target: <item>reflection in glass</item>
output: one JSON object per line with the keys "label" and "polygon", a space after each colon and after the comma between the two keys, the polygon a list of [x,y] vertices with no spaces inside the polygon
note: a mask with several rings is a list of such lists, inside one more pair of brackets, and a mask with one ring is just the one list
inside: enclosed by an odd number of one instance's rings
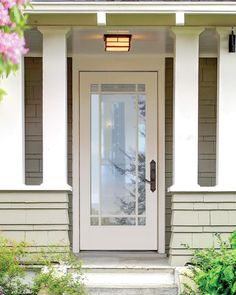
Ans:
{"label": "reflection in glass", "polygon": [[[145,215],[145,137],[145,133],[146,99],[144,94],[128,93],[123,93],[125,88],[136,89],[136,84],[127,84],[128,86],[117,84],[117,88],[112,84],[102,84],[107,89],[112,89],[120,88],[122,93],[98,93],[91,94],[91,215],[101,217],[101,225],[133,225],[140,224],[139,219],[137,221],[137,215]],[[145,84],[139,84],[140,89],[145,89]],[[132,215],[132,217],[127,216]]]}
{"label": "reflection in glass", "polygon": [[145,121],[146,119],[146,104],[145,95],[139,95],[138,98],[138,214],[141,215],[145,213],[146,205],[145,199],[146,193],[146,187],[145,183],[146,175],[146,169],[145,164],[146,166],[145,151],[146,127]]}
{"label": "reflection in glass", "polygon": [[144,217],[139,217],[138,220],[138,225],[146,225],[146,218]]}
{"label": "reflection in glass", "polygon": [[115,217],[105,217],[101,219],[101,225],[136,225],[136,218],[132,217],[123,217],[119,218]]}
{"label": "reflection in glass", "polygon": [[94,226],[97,225],[95,226],[99,225],[99,218],[97,217],[91,217],[91,218],[90,222],[92,226]]}

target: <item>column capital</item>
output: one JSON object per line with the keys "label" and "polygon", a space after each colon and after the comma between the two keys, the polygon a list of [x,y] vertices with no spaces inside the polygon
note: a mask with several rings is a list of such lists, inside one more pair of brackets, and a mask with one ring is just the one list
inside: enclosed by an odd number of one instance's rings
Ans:
{"label": "column capital", "polygon": [[174,34],[177,35],[199,35],[206,29],[203,27],[172,27],[171,29]]}
{"label": "column capital", "polygon": [[38,29],[38,31],[42,33],[40,34],[59,34],[66,35],[70,32],[71,28],[72,27],[66,26],[40,26],[36,28]]}

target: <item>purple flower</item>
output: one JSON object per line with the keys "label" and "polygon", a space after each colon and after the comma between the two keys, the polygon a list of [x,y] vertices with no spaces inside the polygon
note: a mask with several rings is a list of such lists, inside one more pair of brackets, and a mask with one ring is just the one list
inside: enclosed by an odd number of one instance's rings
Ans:
{"label": "purple flower", "polygon": [[0,57],[2,54],[3,59],[8,60],[10,60],[13,64],[17,64],[21,61],[20,60],[22,54],[26,54],[29,50],[25,48],[25,41],[23,37],[21,37],[16,33],[15,32],[11,33],[5,33],[0,31]]}

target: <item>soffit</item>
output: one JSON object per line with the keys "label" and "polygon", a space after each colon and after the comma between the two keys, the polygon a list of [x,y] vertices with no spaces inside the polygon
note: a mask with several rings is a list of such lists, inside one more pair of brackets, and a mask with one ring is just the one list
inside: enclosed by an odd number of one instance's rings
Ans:
{"label": "soffit", "polygon": [[[118,27],[100,28],[96,27],[92,28],[84,28],[74,27],[68,39],[68,50],[69,54],[108,54],[104,52],[104,46],[103,35],[109,33],[128,33],[132,34],[132,41],[131,52],[128,54],[163,54],[171,57],[174,53],[174,39],[170,29],[166,27],[165,28],[155,27],[137,27],[133,28],[127,27]],[[217,36],[214,29],[206,29],[200,36],[200,54],[206,56],[216,56],[217,52]],[[26,39],[27,45],[30,49],[30,54],[35,54],[33,53],[42,54],[42,36],[35,28],[26,32]]]}

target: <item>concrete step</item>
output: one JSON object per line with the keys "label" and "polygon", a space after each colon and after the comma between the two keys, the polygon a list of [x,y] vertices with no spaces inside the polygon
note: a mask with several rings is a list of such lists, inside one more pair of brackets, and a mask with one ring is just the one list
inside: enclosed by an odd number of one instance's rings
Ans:
{"label": "concrete step", "polygon": [[175,278],[175,269],[169,265],[166,255],[156,253],[151,251],[132,252],[118,252],[101,251],[87,252],[80,252],[79,257],[82,261],[82,266],[85,273],[86,280],[85,282],[89,290],[88,294],[93,295],[178,295],[178,289]]}
{"label": "concrete step", "polygon": [[160,287],[158,288],[89,288],[89,294],[94,295],[177,295],[178,293],[177,287]]}
{"label": "concrete step", "polygon": [[131,268],[115,269],[109,268],[85,269],[85,278],[86,276],[85,284],[89,290],[89,294],[94,295],[143,295],[178,295],[178,289],[175,280],[175,272],[174,268],[168,267],[162,267],[160,268],[137,268],[133,269]]}

